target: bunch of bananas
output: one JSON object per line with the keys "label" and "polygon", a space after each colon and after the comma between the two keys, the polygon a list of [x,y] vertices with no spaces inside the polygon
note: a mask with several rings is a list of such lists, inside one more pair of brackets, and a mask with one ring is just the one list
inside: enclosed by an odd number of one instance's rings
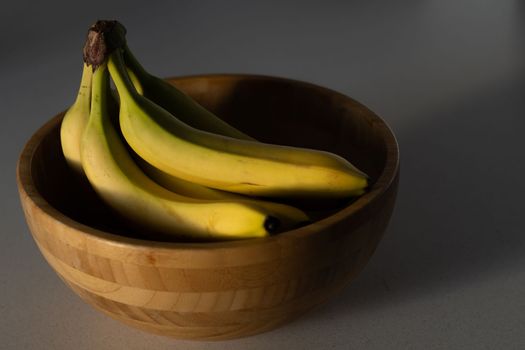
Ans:
{"label": "bunch of bananas", "polygon": [[[203,240],[237,239],[264,236],[296,227],[311,220],[305,211],[293,206],[276,202],[274,198],[346,198],[361,195],[367,186],[367,176],[343,158],[328,152],[259,142],[229,125],[169,83],[147,72],[132,53],[126,42],[126,29],[116,21],[98,21],[89,29],[84,51],[84,64],[81,82],[77,98],[65,114],[61,127],[61,144],[66,161],[78,175],[86,178],[101,198],[120,215],[142,229],[171,236]],[[110,87],[110,77],[116,86],[116,93]]]}

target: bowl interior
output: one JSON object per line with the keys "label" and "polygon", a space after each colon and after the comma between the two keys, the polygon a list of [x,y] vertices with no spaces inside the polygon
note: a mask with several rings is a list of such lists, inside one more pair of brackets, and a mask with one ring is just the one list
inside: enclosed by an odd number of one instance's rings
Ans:
{"label": "bowl interior", "polygon": [[[371,176],[371,188],[378,186],[377,181],[384,171],[391,146],[386,138],[390,132],[383,122],[368,109],[352,99],[330,90],[306,83],[272,77],[233,75],[218,75],[170,79],[173,83],[191,96],[204,106],[237,128],[263,142],[312,148],[333,152],[347,159]],[[63,214],[80,223],[112,233],[140,238],[141,234],[122,220],[100,200],[88,184],[77,178],[68,168],[61,151],[59,132],[61,116],[58,116],[51,129],[36,148],[31,161],[31,175],[36,188],[48,203]],[[342,206],[350,205],[342,202]],[[323,215],[329,215],[332,210]]]}

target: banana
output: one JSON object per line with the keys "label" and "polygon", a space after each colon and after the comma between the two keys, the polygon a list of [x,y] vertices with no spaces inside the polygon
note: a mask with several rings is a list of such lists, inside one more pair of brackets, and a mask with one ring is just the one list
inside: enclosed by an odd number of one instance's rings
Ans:
{"label": "banana", "polygon": [[[137,155],[134,159],[139,166],[149,177],[162,186],[171,191],[192,198],[210,200],[228,200],[241,201],[253,204],[274,213],[278,214],[284,227],[292,228],[302,223],[306,223],[311,221],[307,214],[301,210],[295,207],[278,203],[256,199],[229,192],[222,191],[207,187],[181,179],[166,173],[149,164]],[[192,114],[185,115],[191,117],[184,120],[189,124],[197,120],[197,125],[206,131],[215,132],[240,138],[251,138],[219,119],[213,114],[199,106],[196,113],[201,110],[208,112],[200,114],[200,118],[195,119],[191,118]],[[157,99],[158,103],[166,104],[174,109],[178,105],[172,101],[181,101],[176,97],[183,97],[188,100],[187,109],[191,108],[192,100],[174,87],[172,92],[168,91],[155,95],[156,85],[162,86],[166,83],[164,80],[151,76],[150,89],[152,96],[160,96],[164,98]],[[127,72],[135,88],[139,94],[144,95],[144,77],[144,72],[139,63],[135,60],[135,65],[133,69],[126,65]],[[142,73],[134,74],[138,67],[142,69]],[[175,98],[171,99],[169,97],[173,92]]]}
{"label": "banana", "polygon": [[149,179],[134,162],[112,124],[107,108],[109,78],[105,62],[96,69],[93,78],[92,101],[89,120],[84,132],[81,143],[81,156],[82,166],[89,181],[95,190],[111,207],[141,228],[173,236],[181,236],[197,239],[234,239],[266,236],[276,230],[280,224],[280,219],[260,207],[240,201],[210,200],[193,199],[171,192]]}
{"label": "banana", "polygon": [[293,206],[249,197],[202,186],[170,175],[161,171],[153,166],[137,157],[138,164],[143,171],[158,184],[171,191],[187,197],[206,200],[214,200],[237,201],[251,204],[264,209],[278,217],[281,223],[284,228],[294,228],[302,224],[305,224],[311,221],[310,217],[303,211]]}
{"label": "banana", "polygon": [[[125,43],[122,50],[128,73],[135,87],[140,94],[161,106],[180,120],[185,123],[195,128],[230,137],[242,139],[254,140],[253,138],[233,127],[206,109],[180,90],[166,81],[147,72],[133,54]],[[120,39],[125,42],[124,38]]]}
{"label": "banana", "polygon": [[93,68],[84,62],[80,86],[78,92],[76,99],[69,109],[66,112],[61,124],[60,134],[62,150],[67,163],[76,173],[83,175],[80,154],[80,141],[86,125],[88,121],[90,112],[91,94]]}
{"label": "banana", "polygon": [[367,176],[342,157],[328,152],[302,148],[277,145],[237,139],[196,129],[179,120],[163,108],[138,93],[134,87],[127,73],[122,51],[118,49],[113,51],[109,57],[108,67],[120,97],[120,124],[122,132],[127,142],[138,155],[153,166],[170,175],[205,186],[227,191],[256,196],[300,198],[312,197],[323,198],[340,198],[362,194],[367,185]]}
{"label": "banana", "polygon": [[[126,44],[123,53],[127,71],[131,81],[139,94],[144,96],[178,117],[182,121],[195,128],[229,137],[256,141],[255,139],[236,129],[205,109],[184,93],[165,81],[148,73],[139,62]],[[282,217],[290,219],[294,222],[307,222],[311,221],[305,213],[289,206],[284,206],[271,201],[266,201],[202,186],[173,176],[158,169],[137,156],[135,160],[144,172],[157,183],[174,192],[194,198],[205,199],[245,200],[280,213]]]}

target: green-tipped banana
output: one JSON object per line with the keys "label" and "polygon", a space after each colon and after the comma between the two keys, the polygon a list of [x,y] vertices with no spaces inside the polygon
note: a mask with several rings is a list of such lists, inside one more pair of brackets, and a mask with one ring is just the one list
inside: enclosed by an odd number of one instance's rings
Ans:
{"label": "green-tipped banana", "polygon": [[60,133],[62,149],[66,160],[68,164],[73,170],[79,174],[83,174],[80,155],[80,141],[86,125],[88,122],[90,111],[92,80],[93,71],[91,67],[84,63],[81,81],[76,99],[72,106],[67,110],[62,121]]}
{"label": "green-tipped banana", "polygon": [[183,92],[168,82],[147,72],[142,66],[132,53],[126,44],[123,50],[124,59],[130,76],[135,87],[140,93],[172,114],[185,123],[195,128],[206,131],[235,138],[252,140],[254,139],[233,127],[203,107]]}
{"label": "green-tipped banana", "polygon": [[90,117],[81,142],[81,156],[83,169],[89,181],[102,198],[112,207],[135,224],[145,229],[176,236],[183,236],[200,239],[233,239],[265,236],[276,229],[280,220],[260,207],[242,202],[230,201],[215,201],[191,199],[169,191],[149,179],[137,166],[111,123],[107,108],[108,90],[108,77],[106,65],[103,64],[95,70],[93,80],[92,101]]}
{"label": "green-tipped banana", "polygon": [[137,93],[127,73],[121,50],[116,50],[110,55],[109,69],[120,96],[120,125],[127,142],[141,158],[167,174],[208,187],[249,195],[287,197],[309,197],[330,198],[345,197],[362,194],[367,185],[367,176],[343,158],[328,152],[241,140],[196,129],[180,121],[167,111],[143,96]]}

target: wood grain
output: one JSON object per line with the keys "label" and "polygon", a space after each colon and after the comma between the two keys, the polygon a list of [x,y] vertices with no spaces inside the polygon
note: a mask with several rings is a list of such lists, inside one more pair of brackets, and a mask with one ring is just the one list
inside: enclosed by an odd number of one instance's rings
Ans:
{"label": "wood grain", "polygon": [[18,162],[17,177],[21,201],[29,228],[44,258],[70,288],[89,304],[111,317],[131,326],[154,333],[178,338],[215,340],[237,338],[266,331],[288,322],[329,299],[357,276],[375,250],[388,224],[395,202],[399,170],[398,146],[392,132],[382,120],[361,104],[339,93],[307,83],[272,77],[244,75],[210,75],[170,79],[173,83],[233,125],[263,141],[328,150],[347,158],[372,176],[370,190],[354,202],[307,226],[266,238],[227,242],[183,243],[147,239],[148,235],[127,224],[101,202],[89,185],[75,177],[68,169],[60,150],[59,129],[63,113],[53,118],[34,134],[25,147]]}

